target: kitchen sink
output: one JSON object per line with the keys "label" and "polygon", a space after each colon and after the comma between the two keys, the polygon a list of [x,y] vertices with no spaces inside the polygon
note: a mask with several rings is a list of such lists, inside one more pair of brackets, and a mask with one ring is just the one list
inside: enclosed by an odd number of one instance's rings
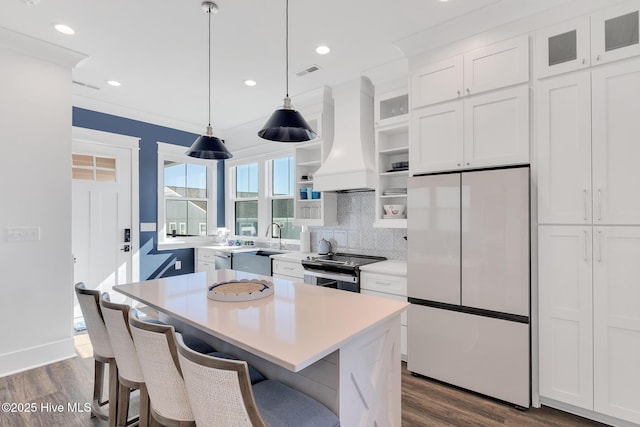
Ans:
{"label": "kitchen sink", "polygon": [[235,270],[270,276],[272,275],[272,265],[270,257],[272,255],[280,254],[286,252],[267,250],[258,250],[254,251],[240,252],[234,254],[233,258],[232,267]]}

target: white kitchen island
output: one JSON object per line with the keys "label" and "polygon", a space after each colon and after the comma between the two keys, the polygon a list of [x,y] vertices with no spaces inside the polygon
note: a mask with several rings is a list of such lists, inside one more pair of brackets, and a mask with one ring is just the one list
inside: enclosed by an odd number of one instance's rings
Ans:
{"label": "white kitchen island", "polygon": [[[246,360],[264,373],[267,378],[279,380],[319,400],[338,415],[342,426],[401,426],[400,315],[407,308],[407,303],[230,270],[218,270],[212,274],[196,273],[116,286],[115,290],[158,310],[162,318],[182,329],[191,329],[200,337],[213,344],[216,350],[228,352]],[[207,298],[207,286],[217,282],[251,278],[271,279],[275,286],[274,295],[262,299],[244,302],[226,302],[214,301]]]}

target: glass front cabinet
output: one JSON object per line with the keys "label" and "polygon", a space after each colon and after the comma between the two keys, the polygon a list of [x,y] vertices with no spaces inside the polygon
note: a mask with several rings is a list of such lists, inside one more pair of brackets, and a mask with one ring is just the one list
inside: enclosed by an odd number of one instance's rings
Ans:
{"label": "glass front cabinet", "polygon": [[639,26],[640,1],[634,0],[617,6],[601,10],[590,15],[561,23],[541,30],[536,33],[537,55],[537,62],[536,72],[537,78],[543,78],[592,66],[622,59],[640,54]]}

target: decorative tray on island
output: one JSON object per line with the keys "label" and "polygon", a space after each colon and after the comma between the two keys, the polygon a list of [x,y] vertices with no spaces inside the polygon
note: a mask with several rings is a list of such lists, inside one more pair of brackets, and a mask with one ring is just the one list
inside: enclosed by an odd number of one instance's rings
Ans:
{"label": "decorative tray on island", "polygon": [[210,299],[218,301],[247,301],[260,299],[272,295],[274,291],[274,286],[272,282],[266,280],[252,279],[242,279],[240,280],[234,280],[215,283],[209,286],[207,296]]}

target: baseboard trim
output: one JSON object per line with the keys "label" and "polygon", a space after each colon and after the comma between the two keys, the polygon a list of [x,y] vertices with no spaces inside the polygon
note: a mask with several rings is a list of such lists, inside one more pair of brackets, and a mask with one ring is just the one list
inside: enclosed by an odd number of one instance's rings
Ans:
{"label": "baseboard trim", "polygon": [[2,368],[0,371],[0,377],[6,376],[71,358],[76,356],[74,348],[74,340],[71,336],[70,338],[49,343],[39,346],[25,349],[10,353],[0,355],[0,365]]}
{"label": "baseboard trim", "polygon": [[609,425],[619,427],[637,427],[638,425],[634,423],[586,409],[578,407],[552,399],[540,396],[539,402],[542,406],[546,406],[566,412],[599,422]]}

